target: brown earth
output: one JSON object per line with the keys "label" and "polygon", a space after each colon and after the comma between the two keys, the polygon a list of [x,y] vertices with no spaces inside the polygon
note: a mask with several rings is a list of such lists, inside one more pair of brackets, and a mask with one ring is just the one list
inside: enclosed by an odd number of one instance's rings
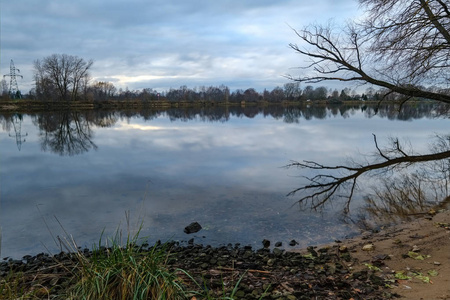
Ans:
{"label": "brown earth", "polygon": [[[425,214],[412,221],[405,222],[399,225],[384,229],[378,233],[364,235],[354,239],[346,240],[342,243],[341,249],[345,251],[345,246],[350,251],[353,261],[347,265],[355,271],[378,266],[380,270],[375,272],[386,278],[393,278],[392,292],[400,295],[404,299],[417,300],[422,299],[427,300],[450,299],[450,210],[441,211],[435,215]],[[372,250],[362,250],[365,245],[374,245]]]}

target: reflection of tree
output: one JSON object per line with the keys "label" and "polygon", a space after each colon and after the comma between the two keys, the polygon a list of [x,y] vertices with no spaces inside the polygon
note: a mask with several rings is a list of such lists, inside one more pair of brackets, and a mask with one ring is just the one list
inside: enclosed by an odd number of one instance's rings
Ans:
{"label": "reflection of tree", "polygon": [[[361,164],[355,162],[345,165],[330,166],[324,165],[312,161],[294,162],[287,167],[295,167],[323,172],[306,178],[310,183],[290,192],[289,195],[293,195],[298,192],[308,192],[298,200],[301,202],[310,201],[312,208],[316,209],[321,207],[328,201],[336,197],[347,199],[346,211],[349,211],[349,206],[357,187],[357,182],[363,175],[376,174],[385,176],[390,173],[401,170],[406,170],[413,167],[423,169],[432,166],[440,166],[441,170],[444,175],[440,185],[445,191],[444,196],[448,195],[448,187],[450,179],[450,135],[445,137],[438,137],[438,141],[431,150],[431,153],[422,155],[418,154],[410,153],[401,144],[398,139],[392,139],[390,148],[384,149],[380,149],[374,135],[374,142],[377,150],[375,161],[367,162]],[[423,175],[430,176],[436,172],[433,169]],[[391,177],[392,182],[396,182]],[[339,193],[344,190],[344,194]]]}
{"label": "reflection of tree", "polygon": [[86,118],[86,116],[78,112],[65,111],[63,112],[46,113],[38,116],[35,120],[40,129],[41,147],[43,151],[50,151],[62,155],[69,155],[69,156],[81,154],[92,149],[98,149],[92,139],[93,132],[90,124]]}
{"label": "reflection of tree", "polygon": [[[360,209],[358,214],[352,222],[366,229],[371,229],[387,223],[394,223],[405,220],[428,214],[432,215],[442,208],[444,209],[449,208],[450,202],[449,191],[448,192],[450,177],[450,158],[435,161],[426,165],[426,168],[416,170],[415,172],[408,173],[403,172],[394,178],[381,178],[379,186],[373,186],[373,193],[365,197],[365,206]],[[440,138],[435,147],[445,146],[445,141]]]}
{"label": "reflection of tree", "polygon": [[446,113],[449,108],[434,102],[421,102],[413,105],[404,104],[402,114],[398,114],[399,106],[394,104],[385,104],[377,106],[363,105],[358,104],[350,105],[346,104],[326,106],[324,105],[312,105],[307,107],[301,106],[290,106],[284,107],[280,105],[275,105],[264,107],[251,106],[247,107],[235,106],[221,106],[193,107],[174,108],[164,109],[153,108],[140,110],[124,110],[115,112],[103,111],[93,111],[85,114],[87,120],[94,125],[102,127],[112,125],[119,119],[130,119],[134,117],[140,117],[147,121],[150,121],[164,114],[172,121],[185,121],[198,120],[204,122],[225,122],[229,121],[231,116],[242,118],[242,117],[251,118],[261,114],[265,117],[270,116],[275,119],[282,120],[287,123],[298,123],[302,120],[324,119],[339,116],[347,119],[357,111],[362,111],[368,119],[376,116],[393,120],[411,120],[425,118],[434,118]]}

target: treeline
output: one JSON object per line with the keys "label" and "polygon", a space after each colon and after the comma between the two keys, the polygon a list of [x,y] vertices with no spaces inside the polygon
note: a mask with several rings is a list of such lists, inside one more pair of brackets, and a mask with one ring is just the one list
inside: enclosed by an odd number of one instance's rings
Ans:
{"label": "treeline", "polygon": [[[367,88],[363,93],[358,93],[355,89],[345,88],[340,90],[336,89],[331,89],[324,86],[316,87],[309,85],[301,89],[299,82],[286,83],[281,87],[278,86],[271,90],[266,89],[261,93],[252,88],[244,89],[239,89],[230,92],[230,88],[224,85],[214,86],[203,86],[190,88],[185,85],[175,88],[171,88],[167,91],[160,91],[150,88],[145,88],[141,90],[117,89],[112,82],[99,82],[89,84],[80,92],[74,100],[99,102],[104,101],[125,100],[149,102],[154,101],[179,102],[203,102],[226,103],[258,103],[267,102],[271,103],[294,102],[325,101],[329,103],[341,103],[345,101],[376,101],[385,100],[389,101],[402,100],[402,97],[394,93],[390,93],[386,90],[382,89]],[[61,99],[56,92],[52,92],[48,87],[45,89],[41,88],[32,88],[29,93],[23,96],[24,98],[44,101],[57,101]],[[8,93],[4,91],[3,98]]]}
{"label": "treeline", "polygon": [[[147,102],[152,101],[183,102],[197,102],[234,103],[251,102],[249,103],[268,102],[273,103],[292,102],[327,101],[333,103],[339,103],[345,101],[359,101],[363,100],[378,101],[385,97],[385,100],[397,100],[395,95],[387,96],[383,90],[376,91],[372,88],[368,88],[361,94],[354,90],[347,88],[340,90],[334,89],[330,89],[324,86],[316,87],[309,85],[302,89],[299,83],[295,82],[285,84],[281,87],[278,86],[271,90],[266,89],[261,93],[252,88],[244,89],[239,89],[230,92],[230,88],[224,85],[214,86],[204,86],[189,88],[185,85],[175,88],[171,88],[167,91],[160,91],[150,88],[145,88],[141,90],[117,89],[112,82],[99,82],[85,86],[87,87],[72,100],[87,101],[94,101],[135,100]],[[58,93],[54,92],[52,88],[32,88],[23,98],[46,101],[56,101],[60,100]],[[8,92],[3,92],[4,97]]]}
{"label": "treeline", "polygon": [[[375,101],[384,100],[403,100],[404,97],[385,89],[376,90],[370,86],[361,94],[349,88],[337,89],[331,89],[324,86],[315,87],[311,85],[301,88],[299,82],[293,81],[285,84],[281,87],[277,86],[270,91],[266,89],[260,93],[253,88],[231,90],[226,85],[212,86],[202,86],[189,88],[185,85],[175,88],[171,88],[167,91],[158,91],[151,88],[145,88],[141,90],[118,89],[112,82],[97,81],[91,82],[89,71],[94,61],[86,61],[82,58],[65,54],[54,54],[34,62],[34,76],[35,86],[23,98],[48,102],[65,101],[63,102],[79,101],[98,102],[103,101],[128,100],[148,102],[153,101],[176,102],[252,103],[265,102],[273,103],[290,102],[304,102],[325,100],[330,103],[340,103],[344,101],[350,101],[371,100]],[[10,94],[5,80],[2,80],[2,99],[22,98],[22,93]],[[434,91],[435,87],[429,90]]]}

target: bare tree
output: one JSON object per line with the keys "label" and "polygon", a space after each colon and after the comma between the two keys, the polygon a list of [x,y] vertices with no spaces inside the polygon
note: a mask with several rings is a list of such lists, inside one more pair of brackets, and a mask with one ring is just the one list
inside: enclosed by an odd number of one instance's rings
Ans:
{"label": "bare tree", "polygon": [[[296,82],[316,83],[326,81],[354,82],[382,87],[386,91],[380,101],[388,99],[390,95],[398,95],[403,103],[413,98],[424,98],[438,101],[450,105],[450,91],[447,87],[450,83],[450,13],[447,1],[435,0],[359,0],[360,4],[366,8],[366,17],[363,21],[350,23],[342,32],[334,33],[331,25],[323,26],[316,25],[307,27],[302,30],[294,30],[303,44],[289,44],[294,51],[309,59],[309,64],[304,68],[305,72],[300,77],[286,76]],[[313,161],[293,162],[288,167],[298,167],[318,171],[318,174],[308,177],[309,184],[292,191],[290,195],[300,192],[307,192],[300,198],[300,202],[310,201],[313,208],[319,208],[329,200],[337,196],[342,196],[347,199],[347,209],[358,185],[358,179],[363,175],[391,171],[416,164],[450,159],[450,147],[422,155],[406,152],[398,140],[393,140],[388,149],[380,149],[374,136],[377,158],[369,162],[361,163],[352,162],[347,165],[327,166]],[[431,84],[433,89],[427,88]]]}
{"label": "bare tree", "polygon": [[[419,97],[450,103],[450,93],[446,87],[450,82],[449,74],[450,60],[450,16],[447,4],[439,0],[389,0],[385,1],[373,0],[360,0],[361,4],[367,7],[368,17],[361,23],[353,23],[338,34],[334,34],[331,25],[325,26],[310,26],[300,31],[294,30],[297,35],[303,42],[312,47],[305,47],[294,44],[289,44],[293,50],[309,58],[311,63],[304,69],[312,71],[299,78],[287,77],[300,82],[315,83],[325,81],[354,81],[371,84],[389,89],[389,93],[397,93],[403,95],[408,99]],[[443,87],[436,91],[427,90],[423,85],[431,83]]]}
{"label": "bare tree", "polygon": [[53,95],[55,90],[57,94],[56,99],[68,101],[77,99],[80,91],[87,82],[88,75],[88,71],[93,64],[93,60],[86,61],[80,57],[64,54],[54,54],[41,60],[36,60],[34,64],[35,74],[36,90],[40,91],[43,96]]}
{"label": "bare tree", "polygon": [[[94,95],[94,99],[97,100],[108,100],[113,97],[117,89],[116,88],[111,82],[101,82],[101,81],[93,84],[90,88],[91,91]],[[144,91],[147,92],[149,91]]]}

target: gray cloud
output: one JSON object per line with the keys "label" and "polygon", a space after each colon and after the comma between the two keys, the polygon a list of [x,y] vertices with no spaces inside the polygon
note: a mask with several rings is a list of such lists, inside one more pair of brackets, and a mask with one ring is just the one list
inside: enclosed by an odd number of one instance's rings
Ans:
{"label": "gray cloud", "polygon": [[266,88],[270,89],[287,81],[281,76],[290,72],[290,68],[300,65],[303,61],[286,46],[291,42],[296,42],[295,35],[289,27],[299,28],[314,22],[324,23],[332,17],[339,23],[358,14],[358,4],[352,0],[337,1],[327,0],[304,3],[292,0],[278,1],[231,1],[164,1],[160,0],[146,1],[137,0],[131,1],[49,1],[21,0],[2,3],[2,22],[1,69],[2,75],[8,73],[10,59],[14,59],[16,66],[24,77],[18,84],[25,93],[32,87],[33,61],[55,53],[67,53],[95,61],[91,74],[94,80],[110,79],[119,88],[141,89],[147,87],[162,89],[184,85],[190,86],[227,84],[231,89],[253,87],[259,90]]}

